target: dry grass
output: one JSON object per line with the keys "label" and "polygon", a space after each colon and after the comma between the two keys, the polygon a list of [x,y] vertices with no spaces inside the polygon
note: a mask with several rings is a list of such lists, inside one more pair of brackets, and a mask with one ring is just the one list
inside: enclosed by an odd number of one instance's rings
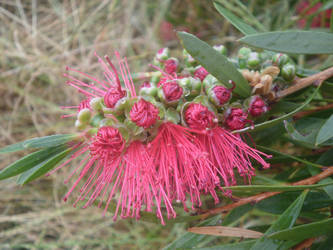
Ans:
{"label": "dry grass", "polygon": [[[95,50],[102,55],[106,53],[111,54],[116,49],[122,54],[128,56],[132,71],[145,71],[148,67],[142,67],[162,45],[177,45],[177,40],[161,41],[160,25],[166,15],[181,26],[190,22],[194,33],[204,29],[203,36],[212,33],[217,21],[205,18],[213,13],[210,7],[200,21],[197,17],[202,8],[200,1],[132,1],[128,0],[118,1],[106,0],[102,1],[58,0],[41,1],[33,0],[0,0],[0,128],[0,147],[12,143],[29,138],[56,133],[68,133],[73,123],[72,119],[59,119],[64,112],[59,105],[74,104],[79,102],[80,97],[75,90],[65,86],[62,75],[67,64],[86,72],[99,72],[97,61],[93,54]],[[114,249],[157,249],[171,241],[184,232],[184,225],[165,227],[158,225],[141,222],[125,220],[112,221],[110,217],[103,218],[98,208],[78,209],[72,208],[70,201],[64,205],[61,199],[68,187],[62,183],[69,169],[62,172],[21,187],[12,179],[1,182],[0,191],[0,249]],[[1,156],[0,168],[20,157],[23,153]],[[222,19],[216,19],[220,24]]]}

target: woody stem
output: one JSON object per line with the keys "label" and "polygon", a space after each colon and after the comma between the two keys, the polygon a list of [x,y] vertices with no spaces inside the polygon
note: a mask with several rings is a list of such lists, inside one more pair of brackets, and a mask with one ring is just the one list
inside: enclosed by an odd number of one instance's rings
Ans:
{"label": "woody stem", "polygon": [[[205,211],[200,216],[201,219],[204,219],[212,215],[215,215],[221,213],[225,213],[237,207],[250,203],[257,203],[263,200],[278,194],[282,192],[263,192],[265,193],[258,194],[256,195],[243,198],[233,203],[220,207],[219,207]],[[300,185],[310,185],[314,184],[327,177],[331,175],[333,175],[333,166],[331,166],[319,174],[309,178],[296,182],[290,184],[291,186]]]}
{"label": "woody stem", "polygon": [[333,67],[331,67],[323,71],[307,77],[303,78],[297,78],[292,86],[277,93],[276,98],[276,99],[280,99],[293,93],[306,87],[311,85],[311,84],[315,83],[319,85],[320,84],[327,79],[331,77],[333,77]]}

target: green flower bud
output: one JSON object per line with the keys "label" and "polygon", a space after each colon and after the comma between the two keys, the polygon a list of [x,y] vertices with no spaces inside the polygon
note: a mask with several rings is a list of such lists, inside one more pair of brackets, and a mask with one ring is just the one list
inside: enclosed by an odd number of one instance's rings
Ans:
{"label": "green flower bud", "polygon": [[287,81],[292,81],[294,79],[296,72],[296,67],[295,65],[291,63],[288,63],[284,65],[281,70],[281,74],[283,78]]}
{"label": "green flower bud", "polygon": [[247,68],[247,60],[243,58],[238,58],[238,66],[240,69],[244,69]]}
{"label": "green flower bud", "polygon": [[249,68],[254,69],[258,68],[260,64],[260,60],[259,55],[257,52],[251,52],[249,55],[248,59],[247,60],[247,64]]}
{"label": "green flower bud", "polygon": [[213,75],[209,74],[208,74],[203,81],[203,86],[205,91],[207,92],[209,88],[213,86],[213,85],[218,83],[218,81]]}
{"label": "green flower bud", "polygon": [[280,67],[280,68],[284,65],[291,61],[290,57],[288,55],[280,53],[275,54],[272,58],[272,63]]}
{"label": "green flower bud", "polygon": [[238,57],[242,59],[247,59],[252,51],[251,49],[246,47],[243,47],[239,49],[238,53]]}
{"label": "green flower bud", "polygon": [[90,106],[94,111],[99,112],[102,110],[102,100],[104,100],[100,97],[96,97],[92,99],[91,98],[89,105],[90,103]]}
{"label": "green flower bud", "polygon": [[227,50],[225,46],[221,45],[217,45],[213,46],[214,49],[223,55],[225,55],[226,57],[227,53]]}
{"label": "green flower bud", "polygon": [[147,82],[146,82],[142,84],[139,91],[139,95],[143,96],[147,95],[148,96],[156,96],[157,94],[157,89],[155,85],[155,84]]}
{"label": "green flower bud", "polygon": [[93,116],[91,120],[90,125],[94,127],[99,127],[100,123],[104,118],[105,117],[101,114],[96,114],[98,115]]}
{"label": "green flower bud", "polygon": [[87,108],[85,108],[81,110],[77,115],[77,117],[80,122],[80,123],[84,124],[88,124],[90,122],[91,116],[91,111]]}
{"label": "green flower bud", "polygon": [[79,121],[80,120],[76,120],[75,122],[75,126],[78,130],[82,130],[86,128],[87,126],[87,124],[84,124]]}
{"label": "green flower bud", "polygon": [[165,114],[165,118],[166,120],[171,122],[177,124],[180,122],[180,118],[179,111],[178,113],[175,109],[171,108],[168,108]]}

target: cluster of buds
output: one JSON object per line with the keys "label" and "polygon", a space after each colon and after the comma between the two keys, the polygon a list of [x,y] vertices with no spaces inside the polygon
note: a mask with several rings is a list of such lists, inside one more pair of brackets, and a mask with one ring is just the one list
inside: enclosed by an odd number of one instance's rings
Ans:
{"label": "cluster of buds", "polygon": [[[262,158],[265,154],[247,145],[238,134],[233,134],[231,131],[254,125],[252,120],[269,110],[263,96],[257,94],[242,103],[236,100],[237,96],[233,97],[233,91],[238,83],[230,81],[227,86],[221,83],[184,50],[184,58],[185,65],[181,66],[178,59],[170,56],[169,49],[165,48],[158,51],[151,66],[157,70],[152,78],[146,79],[137,90],[131,76],[126,58],[122,60],[117,52],[118,69],[107,56],[103,59],[96,55],[103,69],[106,80],[102,80],[68,67],[68,71],[79,73],[94,84],[89,84],[68,74],[64,75],[69,79],[67,83],[85,95],[85,99],[77,106],[69,106],[77,109],[75,126],[82,132],[82,140],[77,146],[77,150],[63,166],[80,156],[85,155],[81,164],[82,170],[79,178],[65,197],[65,200],[85,175],[87,180],[81,188],[81,192],[77,202],[90,196],[85,206],[89,205],[97,199],[107,197],[105,212],[114,196],[119,192],[115,217],[119,212],[122,217],[134,216],[139,219],[142,206],[151,212],[155,206],[157,216],[165,223],[161,210],[164,203],[168,218],[175,217],[176,213],[172,206],[172,202],[182,202],[186,211],[190,200],[193,210],[197,206],[201,206],[201,195],[209,193],[217,203],[219,199],[216,191],[220,190],[226,195],[231,195],[222,187],[236,184],[234,169],[242,176],[250,181],[254,173],[251,158],[265,168],[270,166]],[[219,53],[226,55],[225,46],[214,46]],[[270,74],[267,69],[263,77]]]}

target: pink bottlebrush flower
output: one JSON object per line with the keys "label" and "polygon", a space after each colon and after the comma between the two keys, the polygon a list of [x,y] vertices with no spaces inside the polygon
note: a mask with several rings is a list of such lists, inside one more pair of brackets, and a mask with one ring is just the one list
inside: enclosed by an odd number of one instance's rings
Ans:
{"label": "pink bottlebrush flower", "polygon": [[[170,201],[182,202],[186,212],[187,210],[186,200],[188,194],[192,205],[192,209],[195,209],[195,206],[201,206],[201,201],[200,196],[201,192],[205,191],[205,193],[210,192],[214,199],[218,200],[215,190],[215,186],[219,181],[210,171],[209,165],[207,159],[207,155],[203,152],[199,146],[200,142],[193,136],[187,128],[170,122],[168,122],[161,125],[157,135],[148,147],[155,165],[158,166],[157,170],[157,174],[159,182],[165,188],[166,194]],[[172,215],[172,210],[166,212],[169,219]]]}
{"label": "pink bottlebrush flower", "polygon": [[172,58],[168,59],[164,62],[164,69],[167,74],[173,74],[177,72],[178,65],[178,61],[176,59]]}
{"label": "pink bottlebrush flower", "polygon": [[247,119],[248,115],[246,112],[245,112],[240,108],[232,108],[227,111],[225,120],[225,124],[229,129],[234,130],[243,129],[247,123],[251,123],[253,122]]}
{"label": "pink bottlebrush flower", "polygon": [[199,68],[195,70],[194,75],[195,77],[201,79],[199,80],[203,81],[209,73],[205,68],[201,66],[200,68],[199,66]]}
{"label": "pink bottlebrush flower", "polygon": [[177,81],[173,80],[174,81],[169,81],[165,82],[162,86],[162,89],[164,97],[167,102],[172,102],[177,101],[182,97],[183,93],[183,88],[179,85]]}
{"label": "pink bottlebrush flower", "polygon": [[151,127],[159,118],[158,114],[159,112],[158,108],[151,103],[147,101],[142,98],[137,102],[134,104],[130,112],[130,118],[136,125],[140,127],[147,128]]}
{"label": "pink bottlebrush flower", "polygon": [[184,113],[186,123],[190,128],[200,130],[214,127],[215,124],[217,120],[213,112],[209,110],[208,109],[207,107],[199,103],[191,103],[187,108],[185,111],[185,115]]}
{"label": "pink bottlebrush flower", "polygon": [[257,117],[260,116],[266,112],[267,112],[268,108],[266,104],[262,98],[258,96],[254,96],[250,102],[249,107],[249,112],[253,117]]}

